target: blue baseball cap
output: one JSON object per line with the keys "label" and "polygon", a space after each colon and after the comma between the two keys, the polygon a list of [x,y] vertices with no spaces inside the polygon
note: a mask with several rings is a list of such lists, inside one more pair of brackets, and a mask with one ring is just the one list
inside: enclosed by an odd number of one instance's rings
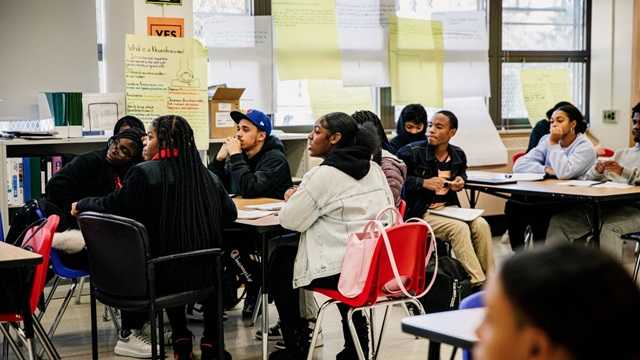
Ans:
{"label": "blue baseball cap", "polygon": [[235,123],[239,123],[242,119],[250,121],[253,124],[260,130],[265,132],[269,136],[271,132],[272,128],[271,121],[269,117],[262,112],[258,110],[249,109],[246,114],[239,111],[233,111],[229,114]]}

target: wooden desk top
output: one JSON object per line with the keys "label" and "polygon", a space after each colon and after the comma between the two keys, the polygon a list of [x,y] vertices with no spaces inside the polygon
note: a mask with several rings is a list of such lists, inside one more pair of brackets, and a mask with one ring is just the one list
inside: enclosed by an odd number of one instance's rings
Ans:
{"label": "wooden desk top", "polygon": [[0,242],[0,268],[6,268],[22,266],[31,266],[39,264],[42,262],[42,256],[40,255],[6,243],[4,242]]}
{"label": "wooden desk top", "polygon": [[640,198],[640,185],[625,189],[615,188],[593,187],[585,187],[558,185],[560,183],[568,181],[566,180],[549,179],[541,181],[521,181],[515,184],[494,185],[467,183],[465,187],[469,189],[476,189],[482,191],[488,191],[512,193],[522,193],[535,194],[545,196],[551,196],[555,195],[559,196],[579,198],[594,198],[599,199],[629,197],[636,197]]}
{"label": "wooden desk top", "polygon": [[434,341],[443,343],[467,349],[471,348],[477,341],[477,337],[474,332],[484,318],[485,312],[484,308],[469,309],[441,312],[424,315],[414,316],[402,319],[402,328],[403,332],[418,336],[427,338]]}
{"label": "wooden desk top", "polygon": [[[236,223],[258,227],[268,227],[279,226],[279,221],[277,214],[278,213],[270,215],[258,219],[248,220],[240,219],[236,220]],[[245,207],[252,205],[259,205],[277,202],[281,202],[281,199],[266,198],[262,198],[246,199],[239,197],[234,197],[233,201],[238,209],[245,210],[249,210]]]}

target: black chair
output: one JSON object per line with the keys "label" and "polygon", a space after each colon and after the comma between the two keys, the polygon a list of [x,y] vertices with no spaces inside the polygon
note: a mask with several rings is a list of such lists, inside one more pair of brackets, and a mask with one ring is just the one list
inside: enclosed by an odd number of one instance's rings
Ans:
{"label": "black chair", "polygon": [[[222,265],[221,260],[222,250],[218,248],[200,250],[152,258],[149,249],[149,239],[144,225],[128,218],[92,212],[85,212],[78,216],[78,222],[84,237],[89,255],[91,292],[92,359],[98,359],[96,316],[96,299],[105,305],[131,311],[148,311],[151,327],[152,359],[158,359],[157,349],[156,328],[163,334],[162,309],[180,306],[204,300],[215,292],[217,297],[216,319],[218,319],[218,333],[222,335],[222,291],[216,291],[216,284],[221,284]],[[203,284],[181,292],[157,296],[156,291],[156,266],[179,260],[202,260],[203,257],[211,258],[215,265],[215,282],[205,276],[200,277]],[[160,335],[160,359],[164,359],[164,336]],[[224,343],[221,335],[219,351],[219,357],[223,359]]]}
{"label": "black chair", "polygon": [[[640,232],[631,232],[633,233],[628,233],[621,235],[621,239],[626,240],[634,241],[638,244],[640,244]],[[636,244],[636,256],[634,268],[632,278],[633,276],[634,283],[637,279],[637,278],[640,268],[640,253],[637,251],[638,247]]]}

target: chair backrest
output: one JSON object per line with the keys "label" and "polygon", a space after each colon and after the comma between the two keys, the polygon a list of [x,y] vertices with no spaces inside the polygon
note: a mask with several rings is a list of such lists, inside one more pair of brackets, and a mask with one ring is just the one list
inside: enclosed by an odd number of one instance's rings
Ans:
{"label": "chair backrest", "polygon": [[518,159],[526,154],[526,152],[524,151],[520,151],[512,155],[512,161],[515,165],[515,163]]}
{"label": "chair backrest", "polygon": [[401,199],[398,207],[398,211],[403,218],[404,218],[406,211],[406,201],[402,199]]}
{"label": "chair backrest", "polygon": [[118,216],[93,212],[84,212],[78,216],[78,222],[86,244],[89,261],[89,270],[92,286],[101,292],[111,296],[127,298],[145,298],[149,297],[147,277],[147,260],[149,256],[148,236],[145,226],[134,220]]}
{"label": "chair backrest", "polygon": [[[425,264],[429,243],[429,234],[427,226],[421,223],[405,223],[388,229],[387,233],[398,270],[405,287],[410,293],[418,294],[424,291],[426,278]],[[353,306],[358,306],[374,304],[379,298],[397,294],[402,295],[395,279],[384,242],[380,236],[375,250],[366,283],[361,294],[347,303]]]}
{"label": "chair backrest", "polygon": [[484,296],[485,298],[485,291],[479,291],[462,299],[459,306],[459,309],[468,309],[484,307],[485,305]]}
{"label": "chair backrest", "polygon": [[46,281],[49,263],[50,252],[54,234],[57,228],[60,218],[56,215],[50,215],[45,223],[32,226],[25,234],[22,247],[30,250],[41,255],[43,259],[42,263],[36,266],[34,276],[30,298],[30,309],[33,314],[38,304],[44,288]]}

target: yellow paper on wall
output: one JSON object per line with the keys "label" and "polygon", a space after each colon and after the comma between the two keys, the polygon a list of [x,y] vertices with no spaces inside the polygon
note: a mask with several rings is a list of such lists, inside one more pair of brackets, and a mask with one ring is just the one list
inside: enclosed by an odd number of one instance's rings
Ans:
{"label": "yellow paper on wall", "polygon": [[320,79],[341,79],[341,55],[338,45],[338,39],[335,0],[275,0],[271,2],[275,34],[275,47],[279,80]]}
{"label": "yellow paper on wall", "polygon": [[391,17],[389,26],[389,65],[392,99],[392,105],[404,105],[412,103],[419,103],[425,106],[434,107],[441,107],[443,103],[443,40],[442,23],[438,21],[431,21]]}
{"label": "yellow paper on wall", "polygon": [[161,115],[178,115],[184,117],[193,129],[197,148],[203,150],[208,149],[209,141],[208,101],[207,88],[207,68],[208,50],[198,41],[191,38],[174,38],[127,35],[125,49],[126,106],[127,114],[139,117],[148,129],[152,120]]}
{"label": "yellow paper on wall", "polygon": [[525,105],[527,109],[529,120],[532,126],[541,119],[545,118],[546,111],[551,108],[559,101],[572,101],[571,92],[571,83],[570,74],[568,69],[523,69],[520,74],[523,94]]}
{"label": "yellow paper on wall", "polygon": [[310,103],[314,119],[316,119],[323,115],[333,112],[343,112],[349,114],[359,110],[373,110],[372,92],[370,87],[344,87],[342,81],[338,80],[308,80]]}

